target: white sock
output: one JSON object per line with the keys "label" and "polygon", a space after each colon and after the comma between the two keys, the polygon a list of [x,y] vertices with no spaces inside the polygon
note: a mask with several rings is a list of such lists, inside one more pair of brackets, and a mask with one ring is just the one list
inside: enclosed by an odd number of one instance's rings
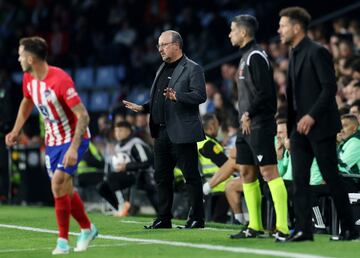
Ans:
{"label": "white sock", "polygon": [[234,215],[235,219],[241,223],[241,224],[245,224],[245,220],[244,215],[243,213],[237,213],[235,214]]}

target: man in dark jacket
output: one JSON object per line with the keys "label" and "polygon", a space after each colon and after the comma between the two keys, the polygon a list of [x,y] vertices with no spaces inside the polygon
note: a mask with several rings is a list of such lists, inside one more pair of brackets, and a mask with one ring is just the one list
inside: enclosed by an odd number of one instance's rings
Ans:
{"label": "man in dark jacket", "polygon": [[183,173],[189,191],[191,210],[185,228],[204,228],[204,215],[203,198],[201,177],[198,168],[197,142],[206,139],[204,134],[199,115],[199,104],[205,102],[206,98],[205,81],[202,69],[199,65],[185,56],[182,50],[182,38],[178,32],[169,30],[162,33],[159,38],[157,47],[164,62],[159,68],[152,86],[150,96],[150,101],[142,106],[127,101],[123,101],[126,107],[136,112],[143,111],[150,113],[150,128],[151,134],[155,139],[154,151],[155,155],[155,180],[157,184],[159,196],[159,213],[153,224],[147,227],[148,229],[167,228],[172,228],[171,220],[172,216],[171,211],[173,200],[173,182],[174,176],[173,171],[176,164]]}
{"label": "man in dark jacket", "polygon": [[311,218],[310,189],[309,185],[311,164],[315,156],[323,177],[328,185],[340,219],[342,232],[339,237],[340,240],[349,240],[357,238],[358,234],[354,228],[354,220],[351,214],[349,200],[339,176],[337,165],[336,142],[336,135],[340,130],[341,126],[340,119],[335,99],[337,88],[333,63],[330,53],[323,47],[315,43],[306,37],[307,27],[311,19],[310,15],[305,9],[297,7],[284,8],[280,13],[279,32],[282,43],[291,46],[287,85],[288,118],[287,123],[292,149],[291,159],[293,166],[294,196],[296,220],[295,233],[286,241],[313,241]]}

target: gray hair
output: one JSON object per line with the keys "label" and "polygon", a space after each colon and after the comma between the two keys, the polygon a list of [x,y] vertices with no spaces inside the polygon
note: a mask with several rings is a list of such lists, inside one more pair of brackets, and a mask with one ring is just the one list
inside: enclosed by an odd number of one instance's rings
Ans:
{"label": "gray hair", "polygon": [[184,48],[183,47],[183,40],[179,32],[172,30],[167,30],[169,31],[164,31],[170,33],[171,33],[172,37],[172,41],[173,43],[177,43],[178,44],[180,49]]}

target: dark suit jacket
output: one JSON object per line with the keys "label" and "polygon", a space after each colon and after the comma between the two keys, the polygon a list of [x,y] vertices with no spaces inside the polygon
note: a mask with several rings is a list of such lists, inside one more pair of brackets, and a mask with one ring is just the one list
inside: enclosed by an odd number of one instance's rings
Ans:
{"label": "dark suit jacket", "polygon": [[[171,142],[178,144],[181,143],[189,143],[201,141],[205,139],[205,137],[199,114],[199,104],[203,103],[206,99],[205,78],[201,67],[196,63],[184,56],[183,56],[173,73],[168,87],[175,89],[177,101],[165,100],[165,119],[166,129]],[[146,112],[150,112],[151,110],[156,83],[159,75],[164,67],[165,63],[163,63],[159,68],[152,86],[150,96],[150,101],[143,105]],[[152,137],[157,138],[159,133],[159,127],[152,122],[151,112],[150,114],[150,130]]]}
{"label": "dark suit jacket", "polygon": [[[296,124],[304,115],[308,114],[315,119],[315,123],[308,135],[309,139],[317,141],[333,135],[340,131],[341,127],[340,119],[335,97],[337,90],[336,80],[332,58],[328,50],[306,37],[295,47],[295,64],[294,73],[291,72],[291,61],[289,68],[287,80],[288,117],[288,131],[290,135],[291,130],[296,130]],[[295,113],[293,103],[295,97],[297,109]],[[295,88],[292,84],[293,80],[295,82]],[[293,95],[293,88],[296,89]],[[296,77],[292,80],[292,75]]]}

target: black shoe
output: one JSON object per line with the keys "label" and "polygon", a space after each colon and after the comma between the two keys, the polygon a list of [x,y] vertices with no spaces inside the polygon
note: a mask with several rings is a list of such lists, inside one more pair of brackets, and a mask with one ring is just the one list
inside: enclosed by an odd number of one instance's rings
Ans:
{"label": "black shoe", "polygon": [[146,229],[167,229],[172,228],[172,225],[171,220],[167,220],[155,219],[155,220],[152,225],[147,226],[146,224],[144,227]]}
{"label": "black shoe", "polygon": [[176,228],[181,229],[189,229],[204,228],[205,226],[205,224],[203,220],[188,220],[184,226],[179,226]]}
{"label": "black shoe", "polygon": [[249,228],[247,228],[240,231],[240,232],[236,234],[230,235],[230,239],[237,239],[254,238],[259,237],[263,235],[264,235],[264,231],[259,231]]}
{"label": "black shoe", "polygon": [[302,231],[297,231],[299,232],[294,232],[294,234],[293,234],[284,241],[281,242],[297,242],[310,241],[314,241],[313,234],[309,233],[306,233]]}
{"label": "black shoe", "polygon": [[344,230],[346,231],[342,231],[339,236],[332,236],[330,239],[330,240],[335,241],[345,241],[358,240],[359,238],[359,233],[355,230]]}
{"label": "black shoe", "polygon": [[272,232],[271,237],[272,235],[275,239],[275,242],[285,242],[290,236],[291,235],[282,232],[278,230],[274,230],[276,231]]}

